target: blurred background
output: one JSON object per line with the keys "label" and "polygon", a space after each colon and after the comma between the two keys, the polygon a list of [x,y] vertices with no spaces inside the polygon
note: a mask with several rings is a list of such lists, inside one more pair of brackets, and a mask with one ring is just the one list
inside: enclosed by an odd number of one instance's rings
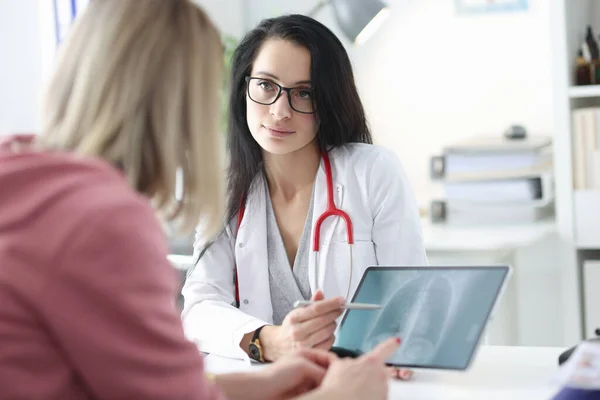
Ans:
{"label": "blurred background", "polygon": [[[336,33],[347,49],[376,143],[394,150],[403,163],[418,200],[427,252],[431,264],[487,265],[511,264],[514,273],[486,337],[487,343],[542,346],[571,345],[590,335],[600,323],[600,126],[596,123],[600,98],[600,64],[597,41],[600,30],[600,0],[330,0],[196,0],[213,19],[222,33],[226,63],[240,38],[264,18],[295,12],[313,16]],[[71,23],[90,0],[0,0],[0,134],[39,132],[38,109],[40,90],[51,72],[55,53]],[[182,270],[191,264],[192,238],[172,238],[171,242],[172,262]],[[355,37],[368,23],[372,22],[357,41]]]}

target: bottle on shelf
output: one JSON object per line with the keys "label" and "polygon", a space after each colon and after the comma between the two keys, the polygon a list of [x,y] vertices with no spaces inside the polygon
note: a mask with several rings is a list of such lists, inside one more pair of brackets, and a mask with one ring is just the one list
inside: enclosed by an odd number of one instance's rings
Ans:
{"label": "bottle on shelf", "polygon": [[590,58],[590,66],[592,78],[592,84],[600,84],[600,52],[599,48],[598,43],[595,39],[592,27],[591,25],[587,25],[587,31],[585,41],[589,50]]}
{"label": "bottle on shelf", "polygon": [[585,41],[587,44],[590,52],[590,56],[592,60],[596,60],[600,58],[600,51],[597,43],[594,37],[593,30],[590,24],[587,27],[587,31]]}
{"label": "bottle on shelf", "polygon": [[587,47],[585,43],[578,52],[576,60],[575,84],[579,86],[580,85],[588,85],[592,84],[592,71],[590,62],[585,58],[584,53],[583,47]]}

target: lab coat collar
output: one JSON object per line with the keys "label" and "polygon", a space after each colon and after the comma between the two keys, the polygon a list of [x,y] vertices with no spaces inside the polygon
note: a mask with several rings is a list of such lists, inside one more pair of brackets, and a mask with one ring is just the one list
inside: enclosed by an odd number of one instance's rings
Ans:
{"label": "lab coat collar", "polygon": [[[319,289],[323,289],[327,293],[324,284],[326,280],[328,253],[340,218],[333,216],[324,220],[321,226],[320,245],[318,254],[313,251],[313,240],[315,232],[315,225],[318,218],[327,209],[327,189],[325,169],[323,160],[321,160],[315,181],[310,241],[310,253],[308,270],[310,287],[313,294]],[[236,241],[238,247],[240,243],[250,244],[256,255],[263,255],[255,259],[268,260],[266,216],[266,204],[267,198],[266,181],[263,173],[259,173],[253,181],[246,205],[246,209]],[[265,271],[259,275],[268,280],[268,266],[256,266],[252,268],[244,268],[238,265],[238,274],[240,281],[245,283],[240,286],[240,295],[243,299],[242,290],[252,292],[252,288],[247,287],[247,282],[254,282],[257,278],[249,275],[258,270]],[[329,152],[332,172],[334,202],[338,208],[343,209],[344,186],[336,182],[336,160],[335,151]],[[317,259],[319,264],[317,277]],[[236,247],[236,252],[242,250]]]}

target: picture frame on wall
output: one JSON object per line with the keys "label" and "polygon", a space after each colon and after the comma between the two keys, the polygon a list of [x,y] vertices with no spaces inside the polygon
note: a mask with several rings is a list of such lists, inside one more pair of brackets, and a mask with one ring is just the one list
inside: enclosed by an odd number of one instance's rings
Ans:
{"label": "picture frame on wall", "polygon": [[482,14],[514,12],[528,11],[528,0],[455,0],[455,7],[457,15]]}

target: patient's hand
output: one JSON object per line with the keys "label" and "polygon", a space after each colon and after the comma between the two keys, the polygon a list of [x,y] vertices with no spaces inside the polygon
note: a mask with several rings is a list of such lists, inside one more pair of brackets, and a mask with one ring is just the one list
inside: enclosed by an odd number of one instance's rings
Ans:
{"label": "patient's hand", "polygon": [[332,362],[329,367],[320,387],[314,392],[322,395],[313,397],[313,399],[368,399],[372,400],[379,399],[387,399],[389,390],[385,362],[398,348],[400,340],[392,338],[383,342],[370,352],[356,358],[345,358]]}

